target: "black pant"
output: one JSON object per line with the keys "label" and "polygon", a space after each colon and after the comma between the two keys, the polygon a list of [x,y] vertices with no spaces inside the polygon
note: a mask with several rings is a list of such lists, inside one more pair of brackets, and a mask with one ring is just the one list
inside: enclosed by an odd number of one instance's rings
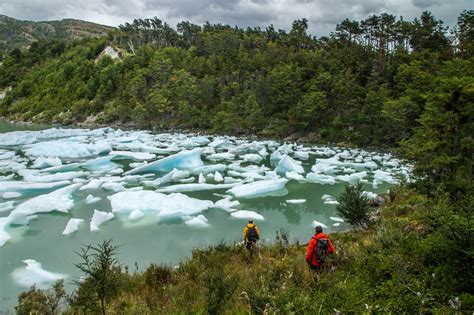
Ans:
{"label": "black pant", "polygon": [[256,242],[257,241],[255,241],[249,241],[251,242],[246,242],[246,247],[249,251],[252,247]]}

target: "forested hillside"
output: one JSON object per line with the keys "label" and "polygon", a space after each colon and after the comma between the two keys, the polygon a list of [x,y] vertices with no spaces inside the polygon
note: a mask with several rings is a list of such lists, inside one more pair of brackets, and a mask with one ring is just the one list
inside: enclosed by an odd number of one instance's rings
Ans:
{"label": "forested hillside", "polygon": [[18,48],[26,48],[35,42],[42,40],[46,40],[59,39],[69,41],[90,37],[102,37],[107,35],[107,32],[114,29],[107,26],[85,21],[70,19],[64,19],[60,21],[48,21],[38,22],[18,20],[4,15],[0,15],[0,61],[4,54],[13,49]]}

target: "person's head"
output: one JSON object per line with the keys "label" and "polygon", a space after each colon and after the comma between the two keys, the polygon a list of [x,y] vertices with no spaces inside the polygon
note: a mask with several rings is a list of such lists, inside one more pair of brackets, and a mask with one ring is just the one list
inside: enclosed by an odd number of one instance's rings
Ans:
{"label": "person's head", "polygon": [[253,219],[249,219],[248,222],[249,224],[253,224]]}
{"label": "person's head", "polygon": [[316,234],[318,234],[323,232],[322,226],[316,226],[315,230],[316,232]]}

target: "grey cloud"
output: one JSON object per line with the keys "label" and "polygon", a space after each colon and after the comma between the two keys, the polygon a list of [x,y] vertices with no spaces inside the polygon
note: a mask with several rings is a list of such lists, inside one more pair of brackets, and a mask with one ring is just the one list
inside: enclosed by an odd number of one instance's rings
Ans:
{"label": "grey cloud", "polygon": [[435,0],[412,0],[413,5],[417,7],[422,9],[426,9],[435,5],[438,5],[439,3],[439,1]]}

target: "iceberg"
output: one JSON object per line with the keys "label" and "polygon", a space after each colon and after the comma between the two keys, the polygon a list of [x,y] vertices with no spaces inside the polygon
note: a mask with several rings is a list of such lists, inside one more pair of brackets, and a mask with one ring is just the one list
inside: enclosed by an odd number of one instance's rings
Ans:
{"label": "iceberg", "polygon": [[305,180],[304,176],[294,171],[290,171],[292,172],[287,172],[285,173],[285,177],[290,180],[303,181]]}
{"label": "iceberg", "polygon": [[157,187],[166,183],[179,181],[179,180],[187,178],[190,174],[188,171],[179,170],[175,168],[170,172],[162,177],[152,181],[144,181],[144,184],[147,186]]}
{"label": "iceberg", "polygon": [[43,169],[45,168],[58,166],[62,165],[62,161],[59,158],[55,157],[49,157],[39,156],[33,163],[32,168]]}
{"label": "iceberg", "polygon": [[114,182],[104,182],[101,186],[103,189],[115,192],[125,191],[126,190],[122,183]]}
{"label": "iceberg", "polygon": [[147,164],[143,166],[133,169],[125,173],[125,175],[132,174],[148,172],[169,172],[175,168],[187,170],[188,169],[192,169],[203,166],[203,162],[201,159],[202,148],[198,148],[188,151],[183,151],[178,153]]}
{"label": "iceberg", "polygon": [[286,195],[287,191],[286,192],[285,186],[288,180],[284,179],[270,179],[268,180],[263,180],[242,185],[236,186],[228,190],[230,194],[237,198],[253,198],[271,195]]}
{"label": "iceberg", "polygon": [[327,194],[325,194],[320,198],[323,200],[324,204],[330,204],[337,205],[340,203],[335,199],[336,198],[332,196]]}
{"label": "iceberg", "polygon": [[66,172],[51,174],[39,173],[36,171],[24,169],[18,171],[18,174],[23,177],[26,182],[54,182],[70,180],[80,177],[85,177],[90,173],[81,171],[77,172]]}
{"label": "iceberg", "polygon": [[327,184],[331,185],[335,184],[336,181],[335,180],[332,176],[316,173],[308,173],[306,177],[306,179],[308,182],[321,184],[323,185]]}
{"label": "iceberg", "polygon": [[201,184],[206,182],[206,179],[204,175],[202,174],[204,173],[199,173],[199,178],[198,183]]}
{"label": "iceberg", "polygon": [[0,193],[15,192],[20,193],[23,195],[35,194],[44,192],[48,191],[70,184],[70,181],[64,181],[48,183],[42,183],[18,181],[8,181],[6,182],[2,182],[2,185],[0,185]]}
{"label": "iceberg", "polygon": [[329,219],[336,222],[340,222],[341,223],[345,221],[342,219],[342,218],[330,216]]}
{"label": "iceberg", "polygon": [[74,207],[74,202],[71,195],[82,185],[80,184],[73,184],[62,188],[58,189],[50,193],[32,198],[20,204],[12,211],[8,217],[12,223],[19,224],[25,224],[28,222],[27,217],[38,213],[42,213],[54,211],[67,212]]}
{"label": "iceberg", "polygon": [[223,176],[218,172],[216,171],[214,175],[214,181],[218,183],[223,182],[224,180]]}
{"label": "iceberg", "polygon": [[203,215],[197,215],[199,216],[186,220],[185,223],[188,227],[189,226],[201,228],[209,227],[208,219]]}
{"label": "iceberg", "polygon": [[227,189],[231,188],[237,185],[237,183],[223,184],[209,184],[205,183],[201,184],[198,183],[194,184],[179,184],[157,189],[156,192],[165,193],[185,192],[202,191],[208,190]]}
{"label": "iceberg", "polygon": [[90,230],[93,231],[98,231],[101,224],[114,218],[114,214],[109,212],[105,212],[99,211],[95,209],[90,223]]}
{"label": "iceberg", "polygon": [[321,226],[322,228],[326,228],[328,227],[324,224],[316,220],[315,219],[312,223],[313,228],[315,228],[317,226]]}
{"label": "iceberg", "polygon": [[99,197],[94,197],[93,195],[89,194],[86,198],[86,204],[90,204],[95,203],[101,200],[101,198]]}
{"label": "iceberg", "polygon": [[204,175],[217,172],[223,172],[227,167],[226,165],[222,164],[214,164],[212,165],[207,165],[199,167],[194,168],[189,170],[189,172],[193,175],[198,175],[202,173]]}
{"label": "iceberg", "polygon": [[12,199],[17,198],[22,196],[22,194],[17,192],[6,192],[2,194],[2,198],[5,199]]}
{"label": "iceberg", "polygon": [[113,157],[114,156],[105,156],[103,157],[99,157],[88,161],[82,164],[81,167],[94,172],[108,172],[121,166],[111,161]]}
{"label": "iceberg", "polygon": [[144,191],[130,191],[120,192],[108,197],[111,203],[112,213],[129,213],[135,210],[139,210],[143,212],[153,212],[161,217],[172,216],[177,217],[197,214],[214,206],[212,201],[202,200],[189,197],[185,195],[178,193],[167,195],[151,191],[142,190]]}
{"label": "iceberg", "polygon": [[261,155],[257,154],[246,154],[242,156],[242,157],[245,162],[257,163],[257,164],[261,162],[263,158]]}
{"label": "iceberg", "polygon": [[208,156],[207,159],[211,160],[212,161],[222,161],[220,160],[226,161],[230,161],[235,159],[235,155],[228,152],[223,152],[225,153],[215,153]]}
{"label": "iceberg", "polygon": [[157,155],[146,152],[141,152],[121,151],[111,151],[109,154],[113,156],[112,159],[113,160],[130,159],[138,161],[150,160],[155,158],[156,156]]}
{"label": "iceberg", "polygon": [[136,221],[140,219],[144,216],[144,214],[141,210],[137,209],[136,209],[129,213],[128,219],[132,221]]}
{"label": "iceberg", "polygon": [[60,279],[64,279],[68,277],[68,275],[59,273],[54,273],[43,269],[41,264],[35,260],[31,259],[27,259],[22,261],[26,264],[26,267],[17,268],[13,271],[11,275],[15,282],[22,287],[29,288],[33,285],[40,289],[47,289],[56,281]]}
{"label": "iceberg", "polygon": [[0,212],[7,211],[8,211],[14,208],[14,201],[7,201],[9,202],[0,203]]}
{"label": "iceberg", "polygon": [[309,158],[309,153],[304,151],[298,151],[294,152],[294,157],[299,160],[308,160]]}
{"label": "iceberg", "polygon": [[235,208],[236,208],[240,206],[240,202],[236,200],[232,200],[229,198],[224,198],[214,203],[214,208],[225,210],[225,211],[230,212],[235,211],[234,207]]}
{"label": "iceberg", "polygon": [[341,181],[350,182],[348,183],[353,183],[357,182],[361,180],[367,176],[367,172],[365,171],[361,171],[363,172],[359,172],[346,175],[340,175],[336,176],[337,179]]}
{"label": "iceberg", "polygon": [[304,168],[295,160],[289,156],[287,155],[286,155],[282,157],[278,163],[276,170],[277,174],[284,174],[287,172],[295,172],[300,174],[304,173]]}
{"label": "iceberg", "polygon": [[107,153],[112,150],[111,145],[106,141],[98,141],[94,143],[80,143],[72,141],[66,141],[56,140],[54,141],[47,141],[34,144],[29,148],[24,151],[26,156],[33,157],[52,157],[76,159],[90,157],[99,155],[103,153]]}
{"label": "iceberg", "polygon": [[237,210],[239,211],[232,212],[231,215],[232,217],[240,219],[251,219],[263,221],[265,220],[263,216],[253,211],[243,210]]}
{"label": "iceberg", "polygon": [[69,235],[77,231],[79,227],[80,224],[84,221],[83,219],[71,218],[68,222],[63,232],[62,231],[62,235]]}
{"label": "iceberg", "polygon": [[284,201],[289,204],[301,204],[306,202],[306,199],[291,199]]}

